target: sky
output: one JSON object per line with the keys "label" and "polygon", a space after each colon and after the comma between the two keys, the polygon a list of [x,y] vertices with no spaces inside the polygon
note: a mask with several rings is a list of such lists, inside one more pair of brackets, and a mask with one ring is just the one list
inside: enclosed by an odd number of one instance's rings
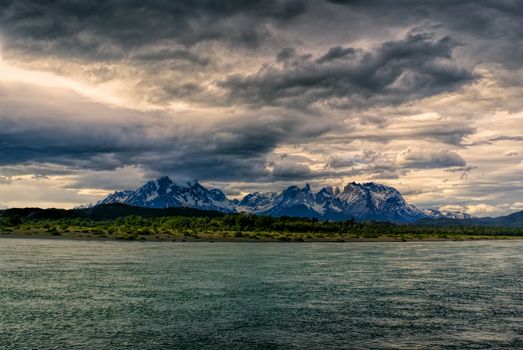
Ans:
{"label": "sky", "polygon": [[459,209],[477,216],[498,216],[523,209],[523,2],[518,0],[328,0],[199,0],[127,0],[113,1],[91,0],[5,0],[0,3],[0,207],[70,207],[99,200],[112,191],[138,187],[146,181],[165,174],[177,181],[197,180],[209,187],[220,187],[232,199],[253,191],[278,191],[289,185],[310,183],[315,191],[326,185],[341,187],[348,182],[377,182],[396,187],[408,201],[422,208]]}

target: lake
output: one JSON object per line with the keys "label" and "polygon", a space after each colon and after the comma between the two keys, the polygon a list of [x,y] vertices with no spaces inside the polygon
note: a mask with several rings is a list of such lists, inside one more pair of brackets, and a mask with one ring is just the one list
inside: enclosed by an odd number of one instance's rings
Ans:
{"label": "lake", "polygon": [[156,243],[21,239],[0,239],[0,349],[378,349],[523,349],[523,241],[406,242],[384,243],[194,243],[168,242]]}

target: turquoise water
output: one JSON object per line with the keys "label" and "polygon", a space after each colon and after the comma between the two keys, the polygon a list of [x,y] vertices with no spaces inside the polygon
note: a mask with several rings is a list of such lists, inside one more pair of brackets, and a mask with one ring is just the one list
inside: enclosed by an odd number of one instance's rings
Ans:
{"label": "turquoise water", "polygon": [[523,241],[387,243],[141,243],[21,239],[0,239],[0,349],[371,349],[463,349],[523,349]]}

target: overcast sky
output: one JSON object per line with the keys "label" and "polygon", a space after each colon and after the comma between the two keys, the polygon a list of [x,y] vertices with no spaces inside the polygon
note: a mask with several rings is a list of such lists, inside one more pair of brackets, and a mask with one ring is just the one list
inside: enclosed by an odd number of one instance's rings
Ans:
{"label": "overcast sky", "polygon": [[394,186],[415,206],[431,208],[463,208],[473,215],[500,215],[523,209],[523,2],[518,0],[349,0],[327,1],[267,0],[251,1],[229,0],[129,0],[113,1],[91,0],[4,0],[0,6],[0,207],[26,206],[67,207],[97,201],[113,190],[139,187],[146,180],[165,174],[178,181],[197,180],[209,187],[220,187],[232,198],[257,190],[280,190],[287,185],[308,183],[318,191],[321,186],[373,181]]}

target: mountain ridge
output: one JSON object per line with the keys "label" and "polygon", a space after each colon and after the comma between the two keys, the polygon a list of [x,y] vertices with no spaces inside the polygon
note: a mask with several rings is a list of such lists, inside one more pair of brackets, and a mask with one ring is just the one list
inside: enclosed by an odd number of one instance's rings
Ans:
{"label": "mountain ridge", "polygon": [[[61,209],[51,208],[47,209],[35,208],[13,208],[0,210],[0,224],[2,221],[13,224],[33,221],[50,220],[73,219],[91,219],[96,221],[111,220],[132,216],[145,218],[166,217],[170,217],[175,216],[192,218],[196,217],[211,218],[216,218],[223,217],[227,215],[243,215],[238,213],[230,214],[217,211],[202,210],[191,208],[182,207],[178,208],[149,208],[139,207],[118,203],[112,204],[103,204],[80,209]],[[512,228],[523,228],[523,211],[519,211],[508,215],[494,218],[490,217],[462,219],[422,219],[412,223],[407,223],[404,227],[412,226],[417,227],[425,226],[432,227],[453,227],[459,229],[465,227],[495,227],[511,229]],[[376,224],[395,225],[392,223],[378,223]],[[299,217],[293,218],[299,220]]]}
{"label": "mountain ridge", "polygon": [[302,188],[295,185],[290,186],[279,192],[257,192],[249,193],[240,200],[229,200],[221,189],[207,189],[196,181],[181,184],[171,180],[167,175],[148,182],[136,190],[116,191],[95,204],[98,205],[117,203],[146,208],[161,208],[182,207],[231,213],[243,212],[274,217],[289,216],[304,217],[335,221],[353,219],[360,221],[384,221],[398,223],[411,223],[423,219],[465,219],[471,217],[464,213],[447,213],[434,209],[420,209],[413,205],[406,202],[399,191],[392,187],[372,182],[363,183],[349,182],[342,190],[328,186],[323,187],[317,192],[313,192],[309,184],[305,184]]}

